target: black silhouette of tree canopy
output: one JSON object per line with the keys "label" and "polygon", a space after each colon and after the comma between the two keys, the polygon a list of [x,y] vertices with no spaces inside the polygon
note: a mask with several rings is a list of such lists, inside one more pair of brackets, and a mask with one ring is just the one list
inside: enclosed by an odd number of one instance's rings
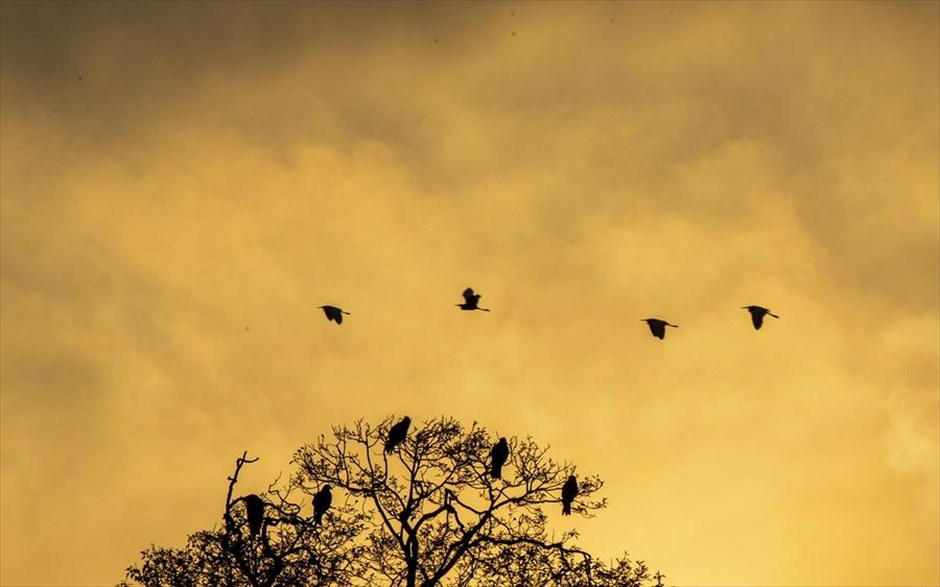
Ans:
{"label": "black silhouette of tree canopy", "polygon": [[[508,438],[509,454],[499,479],[491,476],[491,452],[495,439],[474,423],[468,430],[451,418],[437,418],[412,429],[390,454],[384,451],[388,433],[398,419],[388,418],[374,427],[360,420],[351,426],[333,427],[332,436],[297,450],[291,463],[297,468],[282,487],[278,478],[262,496],[265,503],[262,530],[254,537],[249,531],[243,497],[232,498],[241,467],[254,461],[243,454],[229,480],[222,526],[191,535],[186,546],[180,549],[153,547],[143,552],[141,564],[128,568],[126,585],[245,586],[355,586],[378,585],[413,587],[454,586],[571,586],[634,587],[661,586],[663,576],[625,557],[605,565],[575,544],[577,532],[570,530],[557,535],[548,528],[549,517],[561,518],[563,485],[576,470],[573,464],[556,462],[530,438]],[[578,476],[578,496],[571,505],[571,513],[590,518],[607,503],[593,496],[603,485],[597,476]],[[312,498],[329,484],[333,497],[319,524],[314,521]]]}

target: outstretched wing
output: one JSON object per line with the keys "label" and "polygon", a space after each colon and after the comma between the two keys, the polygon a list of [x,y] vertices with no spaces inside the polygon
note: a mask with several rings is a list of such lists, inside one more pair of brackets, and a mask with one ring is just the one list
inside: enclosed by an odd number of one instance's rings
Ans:
{"label": "outstretched wing", "polygon": [[471,287],[467,287],[463,292],[462,295],[465,299],[466,303],[471,304],[475,303],[479,298],[479,296],[475,296],[473,289]]}
{"label": "outstretched wing", "polygon": [[648,325],[653,336],[660,339],[664,339],[665,331],[665,327],[664,323],[657,321],[649,321]]}
{"label": "outstretched wing", "polygon": [[760,309],[755,308],[750,311],[753,325],[756,330],[759,330],[762,326],[764,314]]}
{"label": "outstretched wing", "polygon": [[[326,317],[330,321],[341,321],[341,314],[336,307],[326,305],[322,307],[324,313]],[[339,320],[336,319],[339,315]]]}

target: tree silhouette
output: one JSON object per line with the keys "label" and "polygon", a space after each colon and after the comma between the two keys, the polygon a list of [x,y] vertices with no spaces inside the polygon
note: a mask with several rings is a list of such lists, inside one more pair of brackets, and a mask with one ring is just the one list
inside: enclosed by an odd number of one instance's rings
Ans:
{"label": "tree silhouette", "polygon": [[[531,438],[509,438],[510,451],[500,478],[492,478],[490,457],[494,439],[475,423],[467,429],[451,418],[437,418],[413,429],[391,455],[384,450],[389,430],[397,420],[389,417],[373,427],[361,420],[350,426],[333,427],[332,436],[300,448],[291,460],[296,469],[282,488],[278,478],[262,496],[265,502],[263,527],[257,537],[249,533],[243,499],[232,497],[241,467],[256,460],[241,456],[230,479],[221,528],[194,533],[181,549],[152,547],[142,553],[142,562],[127,569],[127,585],[242,586],[352,586],[381,585],[411,587],[460,586],[573,586],[632,587],[661,586],[662,574],[651,575],[644,563],[633,563],[625,557],[605,565],[575,544],[577,534],[573,529],[557,534],[549,530],[549,518],[561,519],[563,486],[576,467],[552,460]],[[571,513],[590,518],[607,503],[593,497],[603,484],[597,476],[578,475],[579,492],[571,507]],[[319,524],[314,521],[313,499],[326,485],[332,488],[332,502]]]}

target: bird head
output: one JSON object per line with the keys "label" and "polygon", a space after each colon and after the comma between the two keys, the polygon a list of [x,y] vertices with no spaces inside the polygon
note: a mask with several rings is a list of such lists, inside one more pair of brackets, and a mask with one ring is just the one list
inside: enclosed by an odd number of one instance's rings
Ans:
{"label": "bird head", "polygon": [[330,491],[332,489],[331,485],[327,484],[323,486],[322,490],[326,491]]}

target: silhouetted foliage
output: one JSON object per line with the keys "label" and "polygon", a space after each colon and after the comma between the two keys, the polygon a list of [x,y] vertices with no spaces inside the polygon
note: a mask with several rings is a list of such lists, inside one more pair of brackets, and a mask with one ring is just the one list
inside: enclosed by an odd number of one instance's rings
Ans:
{"label": "silhouetted foliage", "polygon": [[607,503],[593,497],[603,484],[597,476],[580,475],[575,496],[570,489],[575,466],[554,461],[530,439],[509,438],[500,478],[492,477],[493,438],[475,423],[468,430],[452,419],[437,418],[407,433],[391,454],[385,448],[395,420],[389,417],[374,427],[360,421],[351,426],[335,427],[331,436],[297,450],[292,461],[297,468],[282,488],[277,479],[263,495],[263,522],[257,534],[249,531],[244,498],[231,498],[241,470],[251,460],[243,453],[230,480],[221,527],[193,534],[183,549],[152,547],[142,553],[142,562],[128,569],[126,585],[237,586],[354,586],[381,585],[415,587],[450,586],[559,586],[645,587],[661,585],[662,575],[651,576],[646,566],[623,558],[607,566],[574,544],[578,534],[573,529],[557,535],[548,529],[549,516],[560,516],[563,488],[568,486],[564,501],[573,514],[590,517]]}

